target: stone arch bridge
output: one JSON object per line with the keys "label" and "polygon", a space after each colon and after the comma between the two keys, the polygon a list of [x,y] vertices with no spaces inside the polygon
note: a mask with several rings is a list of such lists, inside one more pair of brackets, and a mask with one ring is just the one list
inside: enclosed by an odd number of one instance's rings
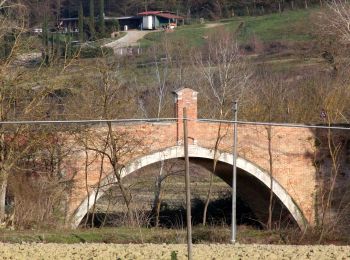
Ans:
{"label": "stone arch bridge", "polygon": [[[313,156],[315,152],[315,140],[313,131],[308,129],[296,129],[284,127],[273,127],[271,140],[273,165],[272,189],[281,205],[301,228],[314,223],[315,213],[316,171],[313,161]],[[183,129],[182,120],[174,120],[165,122],[114,124],[110,127],[117,137],[118,163],[122,177],[131,174],[141,168],[160,161],[183,157]],[[76,152],[66,162],[68,169],[74,180],[69,199],[67,212],[72,227],[77,227],[92,206],[116,180],[111,167],[111,161],[107,158],[111,151],[111,147],[106,145],[108,127],[90,128],[90,137],[85,146],[88,150],[77,148]],[[266,220],[268,208],[268,196],[271,183],[267,131],[266,126],[238,125],[237,193],[249,206],[262,221]],[[175,92],[175,108],[176,118],[182,118],[183,107],[187,107],[188,118],[189,144],[189,157],[196,163],[211,167],[214,156],[215,147],[220,127],[220,139],[217,157],[219,164],[216,174],[229,184],[232,180],[232,157],[233,130],[231,124],[224,124],[205,122],[197,120],[197,92],[185,87]]]}

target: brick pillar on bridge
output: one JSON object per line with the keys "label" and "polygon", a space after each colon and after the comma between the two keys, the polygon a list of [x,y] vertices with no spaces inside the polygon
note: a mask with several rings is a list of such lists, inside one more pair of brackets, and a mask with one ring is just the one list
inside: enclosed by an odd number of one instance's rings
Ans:
{"label": "brick pillar on bridge", "polygon": [[186,107],[187,109],[187,116],[189,120],[188,123],[188,130],[189,144],[197,144],[196,128],[197,122],[197,98],[198,92],[188,88],[184,88],[174,91],[175,95],[175,116],[177,119],[177,141],[178,145],[183,144],[183,108]]}

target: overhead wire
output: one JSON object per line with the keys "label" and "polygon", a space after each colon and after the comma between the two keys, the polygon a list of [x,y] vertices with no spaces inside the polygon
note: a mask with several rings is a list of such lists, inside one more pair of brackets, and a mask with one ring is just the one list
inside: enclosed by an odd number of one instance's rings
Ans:
{"label": "overhead wire", "polygon": [[346,126],[341,126],[333,124],[322,125],[320,124],[303,124],[271,122],[245,121],[224,120],[214,119],[209,119],[179,118],[136,118],[132,119],[97,119],[75,120],[30,120],[8,121],[0,121],[0,125],[50,125],[73,124],[86,125],[106,123],[124,124],[135,123],[164,123],[176,121],[180,121],[184,120],[201,122],[216,123],[220,123],[245,125],[266,126],[286,127],[293,128],[323,129],[338,130],[350,130],[350,125]]}

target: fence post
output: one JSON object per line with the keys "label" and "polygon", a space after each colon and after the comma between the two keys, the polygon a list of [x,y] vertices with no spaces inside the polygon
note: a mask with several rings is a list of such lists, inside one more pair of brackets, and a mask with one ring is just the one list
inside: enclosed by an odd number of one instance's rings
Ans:
{"label": "fence post", "polygon": [[183,116],[184,138],[184,146],[185,168],[185,174],[186,196],[186,211],[187,233],[187,238],[188,256],[188,260],[192,260],[192,233],[191,212],[191,204],[190,185],[189,164],[188,143],[188,137],[187,116],[187,110],[185,106],[183,109]]}
{"label": "fence post", "polygon": [[236,235],[237,229],[236,224],[237,226],[236,219],[236,196],[237,176],[237,168],[236,164],[237,160],[237,123],[238,103],[236,100],[234,103],[233,109],[234,115],[233,146],[233,166],[232,187],[232,210],[231,239],[231,243],[235,244],[236,240]]}

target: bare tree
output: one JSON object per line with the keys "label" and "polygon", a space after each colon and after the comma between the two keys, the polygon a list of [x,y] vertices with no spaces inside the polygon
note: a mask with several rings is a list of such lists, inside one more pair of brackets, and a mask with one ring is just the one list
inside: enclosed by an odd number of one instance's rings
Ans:
{"label": "bare tree", "polygon": [[[205,91],[205,96],[209,101],[210,104],[214,104],[215,108],[210,107],[211,115],[219,119],[224,119],[231,115],[233,100],[239,100],[244,90],[251,75],[246,62],[239,50],[238,43],[235,38],[235,34],[229,32],[224,29],[220,29],[218,33],[210,35],[206,48],[202,51],[197,52],[194,56],[194,67],[200,75],[202,85],[206,86]],[[211,197],[213,177],[216,171],[217,162],[220,155],[220,143],[222,139],[227,133],[227,128],[223,128],[222,124],[219,124],[217,134],[214,150],[213,169],[210,176],[209,187],[203,214],[203,225],[206,225],[206,219],[207,211]]]}
{"label": "bare tree", "polygon": [[[90,156],[92,161],[96,156],[100,158],[101,164],[101,168],[99,181],[102,181],[102,173],[109,169],[115,178],[116,183],[120,190],[127,210],[128,224],[133,225],[133,214],[131,204],[132,196],[127,186],[124,185],[122,173],[124,168],[125,158],[129,158],[133,156],[142,149],[142,145],[141,141],[128,131],[126,126],[124,130],[120,127],[116,131],[112,123],[108,122],[105,127],[100,132],[93,129],[88,129],[82,132],[80,139],[88,154],[92,153]],[[97,107],[91,107],[88,103],[89,109],[94,109],[90,112],[96,117],[107,119],[114,119],[123,116],[121,112],[124,106],[129,105],[129,100],[120,93],[127,93],[127,90],[122,82],[118,69],[118,64],[114,63],[110,63],[106,60],[102,60],[96,65],[97,75],[97,86],[90,86],[94,89],[89,93],[81,93],[86,100],[95,100]],[[99,182],[97,189],[101,188]],[[87,191],[90,189],[87,186]]]}
{"label": "bare tree", "polygon": [[[250,109],[254,109],[254,118],[256,120],[268,122],[284,122],[289,120],[290,105],[288,89],[285,85],[283,80],[281,77],[273,75],[267,70],[262,68],[256,70],[254,79],[251,87],[244,97],[247,103],[245,103],[245,109],[249,110],[248,114],[253,112],[249,111]],[[274,166],[274,162],[277,156],[274,152],[275,137],[277,133],[275,129],[271,126],[265,126],[266,133],[267,145],[267,154],[268,170],[270,179],[269,188],[269,192],[268,213],[266,222],[266,226],[269,230],[273,228],[273,213],[276,200],[273,192],[274,174],[275,171]],[[246,115],[247,117],[247,111],[243,111]]]}
{"label": "bare tree", "polygon": [[146,90],[142,92],[139,98],[139,107],[145,117],[158,118],[165,114],[164,112],[164,108],[168,103],[167,97],[169,97],[171,87],[169,83],[172,68],[172,63],[171,44],[168,38],[164,36],[159,44],[154,45],[149,51],[149,56],[152,61],[149,67],[149,73],[151,76],[149,83]]}
{"label": "bare tree", "polygon": [[[45,119],[55,115],[58,110],[55,104],[56,92],[62,91],[62,80],[52,80],[52,69],[43,67],[26,68],[21,62],[21,56],[26,56],[26,52],[30,51],[32,46],[29,44],[27,32],[27,19],[28,15],[26,6],[20,1],[2,1],[0,8],[0,47],[1,51],[0,60],[0,121]],[[51,146],[47,147],[40,146],[44,140],[48,141],[48,132],[40,132],[40,134],[33,134],[34,130],[27,125],[4,126],[3,123],[0,127],[0,223],[6,218],[5,202],[9,188],[9,180],[18,178],[19,182],[12,181],[12,187],[17,193],[13,194],[15,203],[14,209],[18,212],[21,201],[25,205],[29,205],[29,195],[27,204],[20,188],[16,190],[15,187],[24,187],[19,185],[26,179],[21,174],[29,174],[30,170],[25,167],[37,159],[42,163],[47,159],[43,154],[50,157],[51,166],[47,168],[37,168],[33,165],[32,175],[36,170],[40,171],[43,183],[49,185],[49,181],[52,181],[51,185],[57,185],[63,180],[59,177],[61,173],[59,169],[62,153],[57,142],[52,141],[56,132],[52,127],[51,140]],[[16,223],[22,223],[19,218],[24,217],[12,211],[12,217],[16,219]],[[61,68],[55,67],[56,75],[62,72]],[[49,205],[45,215],[53,208]],[[28,180],[28,185],[36,185]],[[49,204],[55,200],[47,201]],[[56,178],[51,178],[54,174]],[[24,213],[25,207],[22,207]]]}
{"label": "bare tree", "polygon": [[326,14],[326,18],[327,24],[323,24],[323,26],[328,32],[333,34],[335,33],[339,36],[341,41],[346,44],[350,43],[350,3],[346,0],[332,0],[328,5],[328,11]]}
{"label": "bare tree", "polygon": [[[170,58],[167,51],[165,52],[166,56],[158,61],[159,57],[157,57],[156,53],[158,52],[154,49],[153,48],[154,57],[155,71],[155,75],[157,87],[158,108],[157,111],[156,118],[160,118],[162,107],[163,109],[165,96],[167,92],[167,81],[169,66]],[[168,43],[166,40],[165,42],[165,46],[166,48]]]}
{"label": "bare tree", "polygon": [[272,128],[273,127],[269,126],[266,128],[267,132],[268,145],[269,165],[270,185],[270,192],[269,201],[268,216],[267,227],[270,231],[272,228],[272,220],[274,204],[273,182],[273,172],[274,174],[273,162],[272,143]]}
{"label": "bare tree", "polygon": [[[126,185],[124,185],[122,173],[124,168],[123,159],[128,158],[134,156],[136,148],[139,148],[140,143],[135,143],[135,138],[126,132],[127,131],[123,132],[114,130],[111,123],[107,123],[107,129],[103,131],[98,134],[94,133],[93,141],[91,137],[86,145],[88,150],[93,151],[100,155],[106,158],[109,164],[118,186],[121,192],[127,210],[128,222],[129,225],[133,225],[134,223],[132,208],[131,206],[132,196]],[[107,149],[103,149],[104,144]]]}
{"label": "bare tree", "polygon": [[[149,88],[154,89],[154,91],[149,91],[149,89],[141,94],[138,100],[139,107],[144,117],[152,117],[159,118],[167,114],[171,116],[168,112],[171,104],[172,109],[172,102],[170,102],[170,95],[173,98],[170,90],[179,89],[185,86],[185,84],[189,85],[190,80],[186,81],[185,78],[185,72],[188,65],[185,64],[189,49],[186,45],[185,41],[181,39],[175,42],[170,43],[170,39],[164,34],[159,44],[151,48],[150,55],[153,60],[150,70],[153,80]],[[159,226],[159,218],[160,210],[163,194],[163,187],[168,177],[178,173],[178,171],[173,171],[174,164],[170,164],[162,160],[160,164],[160,168],[155,180],[154,194],[155,194],[152,211],[155,218],[155,225]]]}
{"label": "bare tree", "polygon": [[[0,40],[3,50],[2,56],[0,59],[0,78],[2,79],[0,83],[0,121],[5,121],[13,115],[12,108],[16,99],[14,95],[15,94],[12,85],[21,83],[20,77],[21,71],[10,69],[13,63],[17,52],[22,40],[22,34],[25,30],[24,21],[19,20],[17,21],[13,19],[12,15],[17,12],[19,14],[25,12],[21,6],[14,5],[13,1],[2,1],[0,4],[0,8],[7,12],[5,12],[0,15]],[[8,176],[12,168],[16,162],[18,153],[14,153],[13,148],[6,139],[6,132],[2,124],[0,127],[0,222],[4,220],[5,216],[5,201],[8,182]],[[28,104],[27,108],[23,110],[24,113],[29,112],[32,104]],[[13,132],[18,133],[22,130],[20,126]],[[10,13],[7,16],[6,13]]]}
{"label": "bare tree", "polygon": [[230,32],[220,27],[216,33],[209,36],[208,42],[205,48],[194,55],[194,67],[200,75],[198,84],[202,83],[205,86],[204,91],[205,98],[209,99],[214,102],[215,109],[211,109],[211,116],[218,118],[227,118],[231,112],[234,99],[239,100],[244,91],[248,81],[252,74],[249,69],[248,64],[245,58],[240,52],[235,33]]}
{"label": "bare tree", "polygon": [[9,189],[13,198],[7,225],[12,225],[22,228],[45,227],[62,227],[66,220],[67,197],[72,181],[71,176],[65,174],[66,170],[63,162],[72,151],[67,138],[69,135],[62,134],[68,130],[61,127],[58,128],[50,126],[39,126],[26,129],[26,132],[21,132],[17,142],[17,150],[23,150],[17,157],[17,161],[14,167],[12,167],[9,177]]}
{"label": "bare tree", "polygon": [[154,224],[157,228],[159,226],[160,218],[160,211],[164,193],[163,188],[165,183],[168,178],[173,176],[182,174],[184,170],[177,170],[176,167],[177,162],[172,163],[166,162],[163,159],[160,163],[160,168],[159,173],[156,177],[154,193],[154,200],[152,208],[153,216],[154,214],[155,220]]}

